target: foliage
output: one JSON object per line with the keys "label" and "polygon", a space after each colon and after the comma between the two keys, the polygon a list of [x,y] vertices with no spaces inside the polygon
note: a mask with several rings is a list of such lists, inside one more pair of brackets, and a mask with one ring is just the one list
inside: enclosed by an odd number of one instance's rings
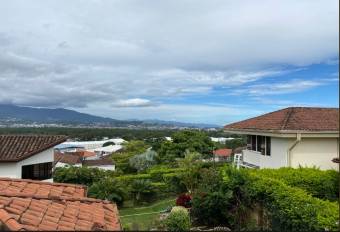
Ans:
{"label": "foliage", "polygon": [[130,193],[132,193],[133,198],[135,202],[136,203],[140,203],[144,201],[150,201],[150,199],[154,196],[155,192],[153,187],[151,181],[147,180],[134,180],[131,184],[130,189]]}
{"label": "foliage", "polygon": [[116,165],[116,169],[123,172],[124,173],[133,173],[137,171],[136,169],[130,166],[129,162],[130,158],[136,155],[144,153],[147,150],[148,146],[144,141],[137,140],[133,140],[131,141],[123,144],[123,151],[118,153],[113,154],[112,158],[114,161]]}
{"label": "foliage", "polygon": [[196,221],[201,225],[207,225],[212,226],[223,225],[228,224],[228,219],[233,215],[230,215],[228,210],[231,206],[230,201],[232,197],[232,192],[230,191],[226,192],[222,192],[218,191],[219,192],[197,193],[193,196],[192,205],[192,214]]}
{"label": "foliage", "polygon": [[97,168],[79,167],[67,167],[62,168],[56,168],[56,170],[54,173],[53,177],[55,182],[68,183],[81,184],[89,186],[93,183],[105,178],[108,177],[116,175],[115,172],[111,171],[105,171]]}
{"label": "foliage", "polygon": [[272,219],[272,225],[278,228],[272,228],[288,231],[312,231],[335,230],[338,228],[339,214],[339,208],[337,203],[319,199],[312,196],[302,189],[294,187],[291,187],[279,180],[261,176],[252,173],[249,188],[253,195],[253,199],[264,204],[265,208],[270,212]]}
{"label": "foliage", "polygon": [[181,194],[177,197],[176,201],[176,205],[179,206],[181,206],[186,208],[190,208],[192,204],[191,199],[192,201],[192,197],[188,194]]}
{"label": "foliage", "polygon": [[173,208],[168,216],[165,220],[165,224],[168,231],[186,231],[190,230],[191,225],[190,220],[189,214],[187,210],[183,207],[178,206],[174,207]]}
{"label": "foliage", "polygon": [[112,146],[110,145],[115,145],[115,143],[110,141],[106,142],[101,146],[103,147]]}
{"label": "foliage", "polygon": [[225,146],[230,149],[234,150],[235,148],[242,147],[246,146],[247,142],[246,144],[246,138],[244,137],[242,138],[236,138],[231,140],[227,140],[225,143]]}
{"label": "foliage", "polygon": [[134,156],[129,159],[129,165],[135,169],[139,172],[143,171],[149,168],[156,163],[157,156],[158,156],[156,152],[151,150],[149,150],[144,153],[139,155],[136,155]]}
{"label": "foliage", "polygon": [[187,189],[183,182],[181,180],[181,173],[168,173],[163,175],[164,181],[169,187],[169,189],[171,192],[178,193],[182,193],[187,191]]}
{"label": "foliage", "polygon": [[186,151],[193,152],[197,152],[201,154],[205,157],[211,157],[214,145],[208,135],[204,132],[199,131],[195,130],[185,130],[174,133],[172,137],[172,141],[166,141],[162,143],[159,152],[160,158],[164,161],[170,162],[178,158],[183,158]]}
{"label": "foliage", "polygon": [[106,179],[95,183],[88,189],[88,196],[91,197],[108,200],[115,202],[120,206],[123,202],[126,196],[126,191],[127,191],[121,183],[113,179]]}
{"label": "foliage", "polygon": [[305,190],[309,193],[318,198],[331,200],[333,201],[338,199],[339,195],[339,172],[332,170],[323,171],[315,168],[296,168],[298,169],[290,168],[282,168],[278,169],[264,169],[257,171],[257,174],[263,176],[278,179],[291,186],[298,187]]}
{"label": "foliage", "polygon": [[145,139],[145,142],[153,148],[151,149],[157,152],[158,152],[161,147],[162,143],[166,141],[165,137],[159,137],[157,138],[149,138]]}
{"label": "foliage", "polygon": [[184,158],[178,160],[179,167],[185,170],[184,172],[180,173],[180,177],[181,181],[186,187],[188,192],[190,193],[195,189],[198,184],[200,176],[201,161],[198,159],[201,157],[199,153],[195,152],[191,152],[191,153],[187,151]]}

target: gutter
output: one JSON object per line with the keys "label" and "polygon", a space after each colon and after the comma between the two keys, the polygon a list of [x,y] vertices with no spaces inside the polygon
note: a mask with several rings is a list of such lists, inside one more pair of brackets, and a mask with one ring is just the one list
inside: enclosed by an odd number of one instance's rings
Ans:
{"label": "gutter", "polygon": [[288,148],[287,153],[287,167],[291,167],[291,153],[293,149],[301,140],[301,133],[297,133],[296,135],[296,139],[292,145]]}

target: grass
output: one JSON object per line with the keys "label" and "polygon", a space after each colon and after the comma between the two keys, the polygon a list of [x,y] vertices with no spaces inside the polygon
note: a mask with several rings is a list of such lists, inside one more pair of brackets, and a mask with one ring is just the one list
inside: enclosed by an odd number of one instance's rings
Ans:
{"label": "grass", "polygon": [[153,222],[157,220],[159,217],[159,212],[164,210],[170,206],[174,206],[175,204],[175,199],[173,198],[169,198],[161,200],[160,200],[153,203],[147,206],[139,207],[133,207],[121,208],[119,211],[120,216],[123,227],[127,227],[132,229],[133,230],[150,230]]}

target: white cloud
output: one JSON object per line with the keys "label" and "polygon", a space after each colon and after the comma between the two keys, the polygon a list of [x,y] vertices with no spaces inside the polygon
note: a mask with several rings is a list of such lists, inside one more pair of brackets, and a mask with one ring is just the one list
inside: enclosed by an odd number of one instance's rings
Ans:
{"label": "white cloud", "polygon": [[237,95],[246,94],[252,96],[278,95],[298,92],[305,91],[314,88],[318,86],[324,85],[329,83],[329,81],[337,81],[337,79],[333,78],[334,79],[314,80],[298,80],[298,79],[285,82],[274,83],[258,84],[257,84],[246,86],[242,88],[231,91],[230,95]]}
{"label": "white cloud", "polygon": [[[89,1],[45,0],[27,1],[7,0],[1,2],[0,17],[0,103],[10,103],[26,105],[88,108],[96,103],[107,109],[113,104],[133,110],[134,106],[146,106],[168,102],[175,98],[193,96],[210,95],[216,88],[224,88],[238,94],[261,95],[259,89],[266,89],[269,94],[284,93],[316,87],[320,84],[305,80],[301,87],[296,88],[290,83],[281,82],[274,86],[262,86],[255,83],[265,78],[278,78],[287,73],[309,65],[323,63],[334,65],[338,60],[338,4],[337,0],[295,0],[277,1],[269,0],[227,1],[221,0],[147,1],[141,0]],[[134,111],[137,117],[140,111]],[[163,113],[154,112],[156,116]],[[186,112],[192,118],[196,117]]]}
{"label": "white cloud", "polygon": [[138,98],[132,98],[134,99],[119,100],[113,104],[114,106],[119,107],[146,107],[154,105],[155,104],[150,101],[151,100]]}

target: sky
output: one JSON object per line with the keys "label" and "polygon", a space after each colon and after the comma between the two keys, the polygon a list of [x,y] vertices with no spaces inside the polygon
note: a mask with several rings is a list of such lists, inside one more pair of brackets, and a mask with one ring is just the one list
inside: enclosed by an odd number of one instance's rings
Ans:
{"label": "sky", "polygon": [[0,4],[0,104],[13,104],[25,106],[73,109],[82,112],[119,119],[154,119],[222,125],[291,106],[339,107],[339,0],[280,0],[164,0],[160,1],[142,0],[2,0]]}

